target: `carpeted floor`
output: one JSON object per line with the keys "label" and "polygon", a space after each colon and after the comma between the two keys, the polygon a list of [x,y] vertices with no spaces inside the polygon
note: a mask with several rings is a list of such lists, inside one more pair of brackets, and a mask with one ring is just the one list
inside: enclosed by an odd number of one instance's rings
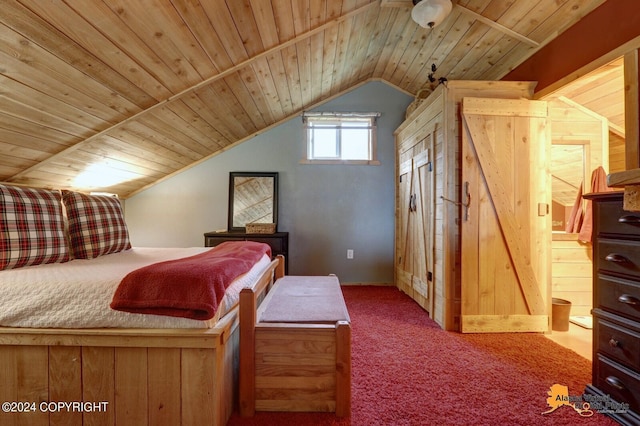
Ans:
{"label": "carpeted floor", "polygon": [[227,425],[395,425],[617,425],[614,421],[599,413],[584,418],[569,406],[562,406],[548,414],[547,393],[554,384],[567,385],[569,397],[580,397],[591,378],[591,363],[574,352],[560,346],[538,334],[465,334],[445,332],[413,301],[393,287],[343,286],[343,291],[352,322],[352,413],[350,418],[340,419],[329,413],[258,413],[252,418],[241,418],[235,412]]}

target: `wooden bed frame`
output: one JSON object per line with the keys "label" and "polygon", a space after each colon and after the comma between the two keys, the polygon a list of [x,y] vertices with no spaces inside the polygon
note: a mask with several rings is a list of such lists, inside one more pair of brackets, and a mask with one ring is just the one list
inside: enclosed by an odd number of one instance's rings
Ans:
{"label": "wooden bed frame", "polygon": [[[237,400],[239,353],[239,307],[235,307],[211,329],[48,329],[0,328],[0,418],[1,425],[70,425],[226,425]],[[284,275],[284,258],[278,255],[256,282],[252,289],[263,298],[276,279]]]}

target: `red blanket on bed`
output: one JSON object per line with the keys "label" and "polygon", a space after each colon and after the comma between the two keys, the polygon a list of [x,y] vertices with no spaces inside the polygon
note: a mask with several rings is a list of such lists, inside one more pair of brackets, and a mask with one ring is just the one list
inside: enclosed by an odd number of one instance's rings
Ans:
{"label": "red blanket on bed", "polygon": [[266,254],[271,256],[271,249],[267,244],[247,241],[240,242],[225,242],[204,253],[184,258],[152,264],[129,273],[120,283],[110,305],[112,309],[135,313],[154,314],[189,318],[199,320],[207,320],[213,317],[227,288],[235,278],[247,272]]}

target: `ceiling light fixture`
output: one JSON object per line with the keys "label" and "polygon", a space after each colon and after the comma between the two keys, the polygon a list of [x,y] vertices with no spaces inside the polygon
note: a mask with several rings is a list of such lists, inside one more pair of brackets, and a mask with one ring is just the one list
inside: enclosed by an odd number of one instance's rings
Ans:
{"label": "ceiling light fixture", "polygon": [[440,24],[451,12],[452,8],[452,4],[450,0],[413,0],[414,6],[411,13],[412,19],[419,25],[424,28],[432,28]]}

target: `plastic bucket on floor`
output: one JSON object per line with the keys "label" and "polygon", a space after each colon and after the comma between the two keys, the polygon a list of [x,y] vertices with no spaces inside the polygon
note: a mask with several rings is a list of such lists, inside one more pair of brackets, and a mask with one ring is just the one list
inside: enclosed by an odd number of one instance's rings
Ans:
{"label": "plastic bucket on floor", "polygon": [[552,331],[569,331],[569,321],[571,305],[571,302],[563,299],[556,298],[552,298]]}

